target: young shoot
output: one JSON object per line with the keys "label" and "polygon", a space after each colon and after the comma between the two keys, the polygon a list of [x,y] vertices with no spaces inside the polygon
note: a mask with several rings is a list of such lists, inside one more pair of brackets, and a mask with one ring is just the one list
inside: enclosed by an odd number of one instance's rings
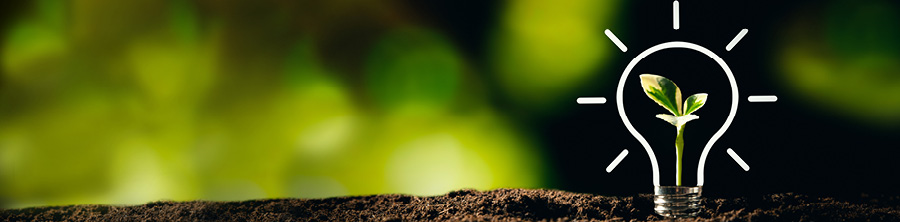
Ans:
{"label": "young shoot", "polygon": [[677,134],[675,143],[676,153],[676,186],[681,186],[682,168],[682,160],[684,144],[683,137],[685,123],[699,118],[699,116],[691,114],[703,106],[706,102],[708,94],[704,93],[695,94],[690,96],[682,103],[682,95],[680,90],[674,82],[662,76],[651,74],[640,74],[642,88],[648,97],[667,110],[673,115],[659,113],[656,117],[665,121],[676,127]]}

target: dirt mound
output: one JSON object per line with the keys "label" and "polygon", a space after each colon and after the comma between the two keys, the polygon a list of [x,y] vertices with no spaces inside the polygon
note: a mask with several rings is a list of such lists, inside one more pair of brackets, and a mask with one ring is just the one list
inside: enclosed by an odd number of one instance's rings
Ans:
{"label": "dirt mound", "polygon": [[[381,195],[319,199],[277,199],[230,202],[197,201],[183,202],[155,202],[136,206],[85,205],[0,210],[0,220],[11,221],[298,221],[415,221],[448,220],[541,220],[559,221],[580,220],[657,220],[666,219],[653,214],[651,196],[611,197],[552,190],[510,189],[499,189],[488,191],[464,190],[451,192],[441,196],[422,197],[406,195]],[[772,221],[900,221],[900,206],[896,201],[888,202],[872,200],[847,202],[828,198],[814,198],[804,195],[787,193],[770,195],[754,198],[714,199],[706,198],[703,202],[704,208],[697,218],[684,219],[691,221],[742,221],[749,220]]]}

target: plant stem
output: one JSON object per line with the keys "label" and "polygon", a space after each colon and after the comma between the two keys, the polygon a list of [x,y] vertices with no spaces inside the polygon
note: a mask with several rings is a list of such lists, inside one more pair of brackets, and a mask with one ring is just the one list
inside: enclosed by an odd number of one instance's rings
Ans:
{"label": "plant stem", "polygon": [[682,160],[684,144],[683,140],[683,136],[684,126],[686,125],[679,125],[681,126],[677,126],[677,134],[675,143],[676,149],[676,186],[681,186],[682,170]]}

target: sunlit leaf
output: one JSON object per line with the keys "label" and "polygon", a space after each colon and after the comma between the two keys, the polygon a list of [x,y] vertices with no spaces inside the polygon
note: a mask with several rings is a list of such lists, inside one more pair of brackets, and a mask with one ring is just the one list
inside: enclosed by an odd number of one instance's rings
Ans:
{"label": "sunlit leaf", "polygon": [[708,94],[704,93],[700,93],[692,95],[685,100],[684,109],[684,115],[688,115],[692,113],[700,108],[706,103]]}
{"label": "sunlit leaf", "polygon": [[661,76],[650,74],[640,74],[642,88],[647,95],[653,100],[676,116],[680,116],[683,114],[682,109],[682,98],[680,89],[670,80]]}

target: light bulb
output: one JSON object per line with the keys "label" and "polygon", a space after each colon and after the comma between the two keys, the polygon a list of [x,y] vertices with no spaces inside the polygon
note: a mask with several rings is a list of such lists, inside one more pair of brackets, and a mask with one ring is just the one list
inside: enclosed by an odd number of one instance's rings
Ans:
{"label": "light bulb", "polygon": [[731,124],[737,111],[738,105],[738,91],[736,82],[733,73],[727,64],[717,55],[704,47],[692,43],[675,41],[660,44],[652,47],[646,50],[634,58],[626,67],[621,76],[617,87],[616,98],[616,102],[618,113],[627,129],[640,143],[650,157],[653,174],[653,182],[654,186],[660,186],[659,169],[655,154],[651,147],[644,137],[634,128],[624,110],[623,99],[623,93],[626,80],[634,67],[644,58],[651,54],[662,50],[669,49],[682,48],[694,50],[707,56],[717,62],[721,67],[728,78],[731,89],[731,108],[725,122],[706,144],[701,154],[697,172],[697,186],[702,186],[704,182],[703,172],[707,155],[713,144],[721,137]]}
{"label": "light bulb", "polygon": [[[704,168],[706,159],[710,150],[714,144],[725,132],[731,124],[737,111],[739,99],[737,85],[733,73],[725,61],[708,49],[699,45],[687,42],[674,41],[656,45],[644,51],[634,58],[626,67],[621,76],[617,87],[616,102],[618,113],[627,129],[639,142],[645,150],[650,158],[655,197],[654,201],[656,205],[655,209],[657,213],[666,216],[695,216],[699,211],[699,202],[704,181]],[[644,58],[659,51],[679,48],[690,49],[701,53],[717,62],[727,76],[731,89],[731,108],[724,123],[705,145],[698,164],[697,173],[697,186],[660,186],[659,167],[655,153],[644,137],[634,128],[624,110],[623,99],[623,94],[625,83],[634,67]]]}
{"label": "light bulb", "polygon": [[[713,146],[722,136],[732,123],[737,111],[739,99],[737,84],[733,73],[723,59],[705,47],[693,43],[680,41],[673,41],[659,44],[649,48],[636,56],[626,67],[622,73],[618,83],[615,100],[619,115],[628,130],[634,138],[638,140],[647,153],[651,163],[652,177],[654,188],[654,195],[655,210],[658,214],[671,217],[694,216],[699,212],[699,203],[704,182],[704,168],[709,152]],[[707,142],[702,151],[697,168],[697,181],[696,186],[660,186],[659,168],[655,153],[647,141],[632,125],[624,110],[623,101],[623,94],[625,83],[632,70],[641,60],[654,53],[667,49],[689,49],[703,54],[716,62],[723,70],[728,80],[731,90],[731,108],[725,121]],[[748,29],[743,29],[724,47],[726,51],[731,51],[744,36],[748,33]],[[679,1],[673,1],[673,30],[680,30]],[[581,97],[576,100],[580,104],[604,104],[607,100],[602,97]],[[612,31],[608,30],[603,31],[609,39],[623,52],[628,50],[624,43],[615,36]],[[778,98],[773,95],[762,96],[754,95],[748,97],[748,102],[775,102]],[[610,173],[628,154],[628,150],[624,149],[605,170]],[[727,152],[746,172],[750,167],[729,147]]]}

